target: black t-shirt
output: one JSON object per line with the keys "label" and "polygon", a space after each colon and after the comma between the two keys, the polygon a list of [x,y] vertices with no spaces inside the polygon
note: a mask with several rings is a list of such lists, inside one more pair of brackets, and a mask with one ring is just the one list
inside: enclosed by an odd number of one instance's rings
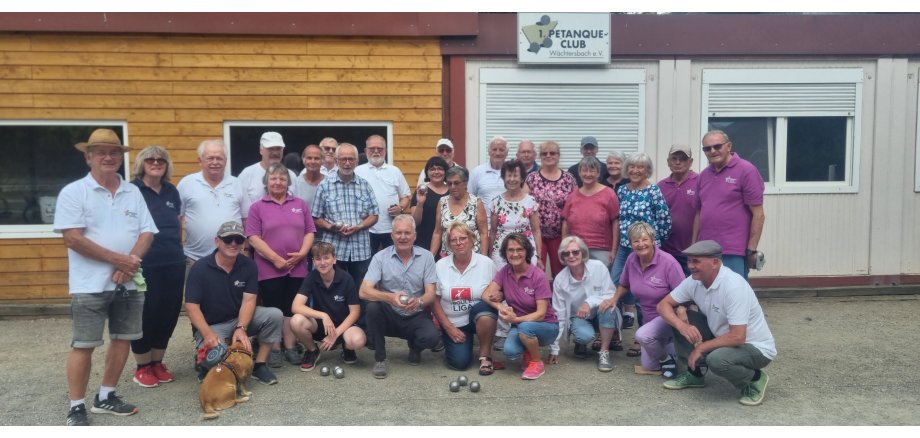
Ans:
{"label": "black t-shirt", "polygon": [[312,299],[311,308],[328,314],[336,326],[340,325],[349,315],[349,305],[356,305],[360,304],[357,288],[351,276],[345,271],[336,266],[332,284],[327,288],[319,272],[315,270],[311,271],[302,283],[298,293]]}
{"label": "black t-shirt", "polygon": [[198,304],[208,324],[211,325],[228,321],[238,317],[244,293],[258,294],[259,289],[257,268],[255,263],[252,259],[241,255],[236,257],[236,261],[230,273],[225,272],[215,261],[215,252],[205,257],[200,259],[191,267],[186,284],[185,301],[189,303]]}
{"label": "black t-shirt", "polygon": [[[439,194],[429,188],[427,194],[426,200],[422,207],[422,223],[416,225],[416,230],[417,236],[414,244],[426,250],[430,250],[435,224],[437,210],[440,199],[450,193]],[[411,199],[411,206],[416,206],[418,201],[414,192]]]}
{"label": "black t-shirt", "polygon": [[154,239],[150,248],[143,258],[142,267],[157,267],[180,263],[184,263],[185,258],[181,244],[180,235],[181,230],[178,217],[181,211],[181,197],[175,186],[167,182],[163,182],[159,193],[145,185],[142,180],[136,179],[131,182],[138,187],[144,198],[149,211],[159,232],[154,235]]}

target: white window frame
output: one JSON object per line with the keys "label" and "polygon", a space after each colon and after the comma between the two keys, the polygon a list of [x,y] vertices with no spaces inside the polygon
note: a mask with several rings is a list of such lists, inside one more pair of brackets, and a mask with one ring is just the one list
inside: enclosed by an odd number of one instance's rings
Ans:
{"label": "white window frame", "polygon": [[[294,127],[333,126],[339,127],[358,126],[378,126],[386,128],[387,136],[386,134],[387,151],[386,160],[388,164],[393,164],[394,157],[393,142],[393,122],[381,120],[353,121],[285,121],[264,120],[260,121],[223,121],[223,132],[224,140],[227,150],[227,162],[225,170],[225,174],[230,175],[232,166],[232,149],[230,131],[231,127],[273,126]],[[298,148],[306,145],[296,145]]]}
{"label": "white window frame", "polygon": [[[863,121],[862,98],[863,69],[846,67],[834,68],[824,68],[772,69],[703,69],[703,78],[701,132],[707,132],[710,118],[732,118],[743,117],[772,118],[776,120],[774,137],[767,142],[771,143],[769,153],[770,182],[765,182],[765,194],[789,193],[794,194],[859,193],[860,149],[861,127]],[[714,115],[709,108],[710,84],[835,84],[855,84],[855,105],[851,113],[846,114],[847,120],[845,169],[843,181],[790,182],[785,180],[787,145],[786,127],[789,118],[808,116],[845,116],[838,112],[808,111],[792,111],[788,114],[768,114],[733,112]]]}
{"label": "white window frame", "polygon": [[[90,127],[119,125],[124,133],[122,140],[124,144],[130,145],[127,121],[123,120],[14,120],[6,119],[0,121],[0,125],[5,126],[85,126]],[[63,236],[53,231],[53,224],[29,224],[27,225],[0,225],[0,239],[58,238]],[[123,162],[125,180],[130,180],[131,164],[129,160],[129,153],[125,151]],[[75,161],[73,166],[86,166],[85,162]],[[88,167],[85,172],[89,172]]]}
{"label": "white window frame", "polygon": [[[917,118],[915,128],[916,133],[915,138],[915,185],[914,192],[920,192],[920,85],[917,88],[917,112],[916,114]],[[920,83],[920,69],[915,77],[917,78],[917,83]]]}
{"label": "white window frame", "polygon": [[[647,69],[640,67],[636,68],[582,69],[528,69],[501,67],[482,67],[479,71],[479,94],[478,98],[479,110],[478,149],[478,163],[488,162],[488,144],[490,139],[484,128],[487,124],[487,85],[492,84],[545,84],[549,87],[555,84],[622,84],[638,86],[638,112],[637,152],[643,152],[646,148],[646,95]],[[508,158],[514,158],[519,139],[505,138],[509,141],[508,150]],[[582,136],[591,133],[581,133],[567,143],[578,144]],[[606,158],[606,153],[599,153],[598,159],[603,163]],[[602,150],[606,149],[604,139],[598,138]],[[531,138],[535,143],[543,139]],[[556,138],[557,141],[564,142],[563,138]]]}

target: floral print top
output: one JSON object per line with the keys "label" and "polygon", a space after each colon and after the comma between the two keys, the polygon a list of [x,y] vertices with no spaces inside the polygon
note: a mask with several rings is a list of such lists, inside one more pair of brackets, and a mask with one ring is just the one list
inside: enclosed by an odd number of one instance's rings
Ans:
{"label": "floral print top", "polygon": [[500,251],[501,244],[507,235],[514,233],[520,233],[527,237],[536,250],[536,245],[531,227],[530,218],[533,213],[537,210],[538,206],[536,201],[531,195],[527,195],[519,201],[512,202],[505,199],[504,194],[493,199],[491,207],[491,214],[497,217],[496,239],[492,246],[492,250],[493,260],[497,256],[501,260]]}
{"label": "floral print top", "polygon": [[562,216],[561,212],[569,195],[578,188],[575,178],[569,173],[562,170],[561,177],[555,181],[547,179],[538,171],[527,175],[526,184],[530,189],[530,193],[539,204],[539,210],[541,230],[541,234],[544,239],[553,239],[561,237]]}
{"label": "floral print top", "polygon": [[475,236],[473,247],[473,253],[480,253],[481,249],[480,230],[478,230],[476,219],[477,202],[479,198],[470,194],[467,202],[459,214],[455,216],[451,213],[448,203],[450,196],[449,194],[441,198],[438,204],[441,214],[441,221],[442,235],[440,255],[443,258],[451,254],[448,243],[449,239],[447,232],[449,225],[453,222],[462,222],[467,224],[473,232]]}
{"label": "floral print top", "polygon": [[671,219],[669,209],[662,193],[657,185],[650,183],[647,187],[637,190],[631,190],[628,185],[621,186],[617,192],[620,203],[620,245],[629,248],[630,244],[627,233],[629,226],[638,222],[646,222],[654,228],[657,234],[655,244],[660,247],[661,243],[669,237],[671,229]]}

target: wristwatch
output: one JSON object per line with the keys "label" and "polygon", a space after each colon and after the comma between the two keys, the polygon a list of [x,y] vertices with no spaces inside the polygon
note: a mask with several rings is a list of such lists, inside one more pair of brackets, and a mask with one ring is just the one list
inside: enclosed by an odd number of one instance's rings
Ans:
{"label": "wristwatch", "polygon": [[247,330],[247,326],[243,325],[239,325],[234,328],[236,329],[242,329],[245,333]]}
{"label": "wristwatch", "polygon": [[753,250],[749,248],[747,249],[746,250],[746,255],[749,256],[753,254],[757,253],[757,250]]}

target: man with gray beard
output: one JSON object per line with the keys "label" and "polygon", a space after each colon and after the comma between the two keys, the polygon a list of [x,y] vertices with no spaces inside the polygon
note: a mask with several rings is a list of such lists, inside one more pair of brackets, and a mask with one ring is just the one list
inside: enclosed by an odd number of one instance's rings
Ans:
{"label": "man with gray beard", "polygon": [[355,174],[367,181],[372,189],[379,209],[378,221],[370,229],[371,250],[372,254],[394,244],[391,237],[392,227],[392,219],[401,213],[409,206],[410,198],[410,190],[406,180],[400,169],[395,166],[386,163],[385,159],[387,150],[386,141],[382,136],[372,135],[366,141],[365,152],[369,162],[355,168]]}

